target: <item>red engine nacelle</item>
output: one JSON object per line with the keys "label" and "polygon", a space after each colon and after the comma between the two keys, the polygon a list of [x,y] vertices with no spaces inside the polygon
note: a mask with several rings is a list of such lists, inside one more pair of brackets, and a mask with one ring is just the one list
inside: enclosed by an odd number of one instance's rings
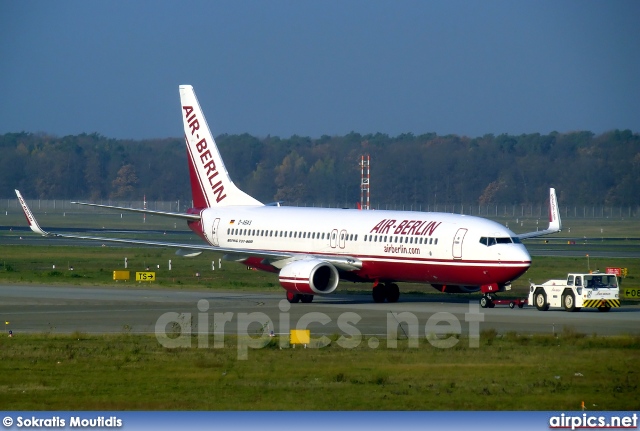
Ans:
{"label": "red engine nacelle", "polygon": [[317,259],[303,259],[291,263],[282,268],[279,274],[279,279],[280,283],[285,290],[296,293],[317,295],[315,294],[328,294],[333,292],[337,287],[339,280],[339,275],[337,269],[332,265],[324,261]]}

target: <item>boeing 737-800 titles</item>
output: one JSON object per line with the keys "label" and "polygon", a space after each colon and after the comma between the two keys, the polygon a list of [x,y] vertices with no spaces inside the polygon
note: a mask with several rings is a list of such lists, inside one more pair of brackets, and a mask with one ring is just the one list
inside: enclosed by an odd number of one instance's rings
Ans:
{"label": "boeing 737-800 titles", "polygon": [[16,193],[32,230],[44,236],[139,244],[224,253],[227,260],[234,260],[261,270],[277,273],[290,302],[311,302],[315,295],[327,295],[335,291],[340,280],[371,283],[374,302],[396,302],[400,296],[397,282],[426,283],[445,293],[468,293],[480,291],[487,295],[509,289],[511,282],[523,274],[531,264],[531,257],[520,240],[557,232],[562,228],[554,188],[550,189],[550,222],[547,230],[518,235],[500,224],[490,220],[472,216],[447,213],[307,208],[265,205],[237,188],[229,176],[192,87],[185,84],[179,88],[193,200],[193,207],[183,214],[83,203],[78,204],[185,219],[189,227],[208,244],[196,245],[83,236],[43,231],[20,193]]}

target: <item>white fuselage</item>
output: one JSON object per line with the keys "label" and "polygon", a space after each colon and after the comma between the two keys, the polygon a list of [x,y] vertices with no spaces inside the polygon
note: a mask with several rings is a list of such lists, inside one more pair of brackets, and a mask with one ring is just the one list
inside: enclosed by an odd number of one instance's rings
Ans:
{"label": "white fuselage", "polygon": [[[363,267],[354,273],[360,280],[403,281],[421,282],[442,285],[478,286],[492,283],[503,284],[514,280],[528,269],[531,259],[526,249],[509,229],[493,221],[471,216],[441,213],[309,208],[266,206],[254,207],[233,206],[229,207],[203,209],[201,222],[189,224],[191,228],[204,238],[211,245],[227,249],[264,250],[323,256],[347,256],[359,259]],[[248,263],[259,267],[260,258]]]}

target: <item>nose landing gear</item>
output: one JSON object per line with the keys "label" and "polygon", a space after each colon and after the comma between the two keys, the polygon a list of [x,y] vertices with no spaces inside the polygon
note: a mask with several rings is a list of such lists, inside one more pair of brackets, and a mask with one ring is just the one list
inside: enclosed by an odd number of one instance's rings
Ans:
{"label": "nose landing gear", "polygon": [[494,308],[495,306],[491,296],[488,294],[484,294],[480,299],[480,306],[483,308]]}

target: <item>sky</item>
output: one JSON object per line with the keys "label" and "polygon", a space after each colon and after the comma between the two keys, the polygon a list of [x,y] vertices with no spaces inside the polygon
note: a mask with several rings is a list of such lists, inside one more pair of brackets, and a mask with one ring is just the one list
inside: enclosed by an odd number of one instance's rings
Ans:
{"label": "sky", "polygon": [[309,136],[384,133],[394,136],[402,133],[477,136],[485,135],[587,131],[599,133],[614,129],[640,130],[640,1],[548,0],[533,1],[513,0],[367,0],[127,1],[22,1],[0,0],[0,134],[23,131],[61,136],[94,132],[110,138],[135,139],[178,137],[183,135],[178,85],[192,84],[214,135],[248,133],[257,136]]}

